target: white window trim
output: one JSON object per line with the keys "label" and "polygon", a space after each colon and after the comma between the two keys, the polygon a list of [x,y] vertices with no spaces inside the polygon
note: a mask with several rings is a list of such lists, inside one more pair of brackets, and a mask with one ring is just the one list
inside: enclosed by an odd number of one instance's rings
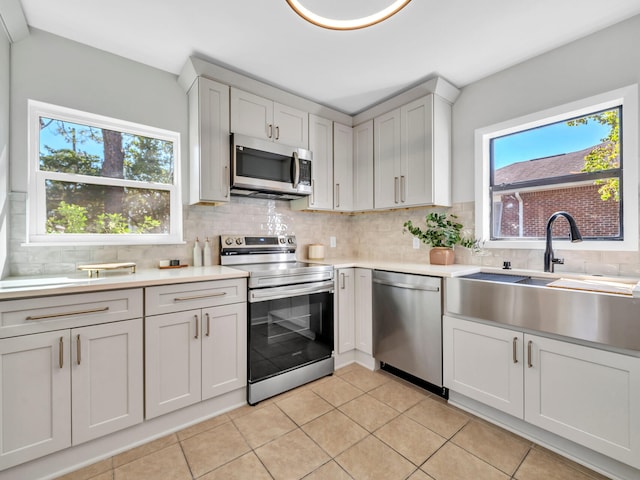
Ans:
{"label": "white window trim", "polygon": [[554,240],[555,249],[586,251],[638,251],[639,246],[638,151],[639,124],[638,119],[638,85],[635,84],[601,94],[475,130],[475,224],[476,236],[486,248],[513,249],[545,249],[545,240],[491,240],[490,219],[490,198],[488,194],[490,186],[490,143],[493,138],[551,123],[557,122],[622,105],[622,116],[623,194],[623,206],[624,240],[571,242],[560,240]]}
{"label": "white window trim", "polygon": [[[28,183],[27,220],[28,233],[26,245],[39,246],[66,245],[124,245],[177,244],[183,243],[182,230],[182,207],[180,173],[180,134],[175,132],[45,103],[29,99],[28,105],[29,125],[28,137],[29,179]],[[45,179],[69,179],[69,174],[56,174],[56,172],[40,172],[39,167],[40,133],[39,120],[41,116],[137,135],[173,142],[174,166],[173,185],[148,183],[152,189],[168,191],[170,196],[170,230],[168,234],[73,234],[55,235],[46,233],[46,202]],[[120,179],[108,179],[74,174],[74,181],[140,188],[142,183]]]}

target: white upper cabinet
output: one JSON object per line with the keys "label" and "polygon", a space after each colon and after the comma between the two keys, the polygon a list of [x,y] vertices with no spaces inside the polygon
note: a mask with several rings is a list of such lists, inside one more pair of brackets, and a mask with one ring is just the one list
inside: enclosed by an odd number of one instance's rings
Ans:
{"label": "white upper cabinet", "polygon": [[330,120],[311,114],[309,116],[309,148],[312,152],[313,156],[312,163],[312,194],[308,196],[291,202],[292,208],[296,209],[329,210],[333,210],[333,178],[334,174],[333,161],[333,124]]}
{"label": "white upper cabinet", "polygon": [[400,184],[401,179],[400,164],[401,151],[400,108],[379,116],[374,119],[374,205],[375,209],[401,207]]}
{"label": "white upper cabinet", "polygon": [[232,87],[231,92],[231,108],[230,119],[232,132],[273,141],[292,146],[309,149],[309,117],[308,113]]}
{"label": "white upper cabinet", "polygon": [[374,206],[374,133],[373,120],[368,121],[353,128],[353,211],[371,210]]}
{"label": "white upper cabinet", "polygon": [[450,174],[451,108],[447,102],[436,95],[430,94],[380,116],[374,118],[375,209],[412,206],[429,205],[451,206]]}
{"label": "white upper cabinet", "polygon": [[339,211],[353,211],[353,131],[351,127],[334,122],[334,131],[333,135],[334,139],[333,164],[334,172],[334,210]]}
{"label": "white upper cabinet", "polygon": [[229,188],[230,177],[229,164],[230,160],[229,123],[229,87],[200,76],[188,92],[189,108],[190,179],[189,204],[228,202],[230,193]]}

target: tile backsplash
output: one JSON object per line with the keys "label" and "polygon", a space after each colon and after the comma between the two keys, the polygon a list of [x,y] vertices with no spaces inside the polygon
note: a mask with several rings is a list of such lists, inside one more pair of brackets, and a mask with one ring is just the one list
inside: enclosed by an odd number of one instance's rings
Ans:
{"label": "tile backsplash", "polygon": [[[422,223],[426,214],[432,210],[445,211],[441,208],[418,208],[360,213],[352,215],[329,212],[303,212],[292,210],[287,201],[256,199],[233,197],[231,203],[220,206],[184,206],[183,219],[185,244],[148,246],[26,246],[26,195],[22,193],[11,193],[11,226],[9,252],[10,274],[14,276],[71,273],[75,272],[78,264],[123,261],[135,261],[139,268],[155,268],[160,259],[178,259],[183,263],[191,264],[193,243],[197,236],[202,243],[207,236],[212,242],[214,263],[219,263],[219,234],[296,234],[299,246],[299,259],[306,258],[307,244],[318,243],[325,244],[326,260],[357,257],[366,260],[382,260],[428,263],[428,248],[422,243],[419,249],[414,249],[411,235],[403,233],[403,225],[406,220]],[[588,252],[565,251],[558,249],[555,253],[565,259],[565,264],[556,267],[556,271],[621,276],[640,277],[640,252]],[[500,267],[504,260],[509,260],[514,268],[541,270],[543,262],[543,250],[501,249],[486,249],[477,255],[462,247],[456,247],[456,263]],[[474,202],[455,204],[450,210],[465,227],[464,233],[473,237],[474,217]],[[329,248],[329,239],[336,236],[336,248]]]}

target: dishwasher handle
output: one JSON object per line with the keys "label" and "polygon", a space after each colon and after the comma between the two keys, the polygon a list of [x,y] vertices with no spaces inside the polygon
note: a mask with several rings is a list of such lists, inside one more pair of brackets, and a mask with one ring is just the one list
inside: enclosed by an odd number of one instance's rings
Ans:
{"label": "dishwasher handle", "polygon": [[439,292],[441,287],[429,286],[418,285],[396,282],[390,282],[373,278],[372,282],[377,284],[399,288],[405,289],[416,290],[431,292]]}

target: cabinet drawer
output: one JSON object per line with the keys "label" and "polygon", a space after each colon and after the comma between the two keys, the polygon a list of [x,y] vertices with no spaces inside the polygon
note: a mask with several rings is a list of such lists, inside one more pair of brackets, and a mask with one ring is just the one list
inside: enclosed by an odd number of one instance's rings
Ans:
{"label": "cabinet drawer", "polygon": [[145,309],[146,315],[155,315],[208,307],[243,302],[247,302],[246,279],[229,279],[204,282],[199,282],[149,287],[145,289]]}
{"label": "cabinet drawer", "polygon": [[138,318],[142,317],[143,312],[142,289],[128,289],[109,291],[4,301],[0,301],[0,338],[82,326]]}

